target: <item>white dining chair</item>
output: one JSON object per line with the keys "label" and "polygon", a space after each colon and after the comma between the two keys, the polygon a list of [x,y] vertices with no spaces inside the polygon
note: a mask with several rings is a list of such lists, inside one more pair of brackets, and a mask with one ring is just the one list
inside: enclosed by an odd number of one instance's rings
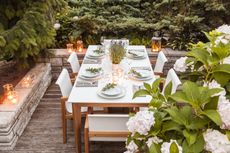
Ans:
{"label": "white dining chair", "polygon": [[158,53],[158,56],[155,64],[154,71],[154,75],[158,76],[162,76],[163,75],[163,71],[164,65],[168,60],[163,52],[162,51]]}
{"label": "white dining chair", "polygon": [[127,39],[104,39],[104,44],[106,48],[109,48],[110,47],[112,43],[117,43],[121,42],[123,45],[127,47],[129,44],[129,40]]}
{"label": "white dining chair", "polygon": [[80,67],[80,64],[76,53],[74,52],[72,52],[69,57],[67,61],[67,63],[68,61],[70,65],[72,70],[74,76],[75,75],[76,76],[79,71]]}
{"label": "white dining chair", "polygon": [[171,68],[168,72],[165,82],[163,88],[163,92],[162,90],[163,94],[166,86],[167,86],[170,81],[172,81],[172,90],[171,94],[174,94],[176,91],[178,87],[181,83],[181,82],[178,76],[174,70],[172,69]]}
{"label": "white dining chair", "polygon": [[127,128],[126,124],[129,119],[129,115],[123,114],[88,114],[86,118],[85,125],[84,134],[85,132],[84,140],[85,138],[85,153],[89,153],[89,141],[126,141],[127,135],[128,137],[129,132]]}
{"label": "white dining chair", "polygon": [[[72,111],[72,104],[67,102],[69,96],[72,89],[72,83],[68,72],[67,69],[64,68],[60,74],[56,82],[56,83],[59,87],[61,91],[62,96],[61,99],[61,109],[62,117],[63,135],[63,143],[66,143],[67,139],[67,119],[71,119],[73,118]],[[81,110],[82,113],[87,113],[87,109],[86,107],[82,107]]]}

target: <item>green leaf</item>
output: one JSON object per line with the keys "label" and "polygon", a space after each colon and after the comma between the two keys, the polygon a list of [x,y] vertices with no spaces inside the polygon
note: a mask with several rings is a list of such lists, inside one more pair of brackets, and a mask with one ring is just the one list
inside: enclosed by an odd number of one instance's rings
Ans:
{"label": "green leaf", "polygon": [[171,96],[172,91],[172,81],[170,81],[165,88],[164,93],[164,95],[167,99],[170,94]]}
{"label": "green leaf", "polygon": [[149,85],[149,84],[144,82],[144,86],[146,89],[146,90],[150,92],[151,90],[151,85]]}
{"label": "green leaf", "polygon": [[189,145],[190,146],[196,142],[197,138],[197,133],[195,132],[190,132],[186,130],[184,130],[183,133],[184,137],[185,137],[187,142]]}
{"label": "green leaf", "polygon": [[161,153],[160,147],[161,148],[159,144],[152,143],[152,144],[149,149],[149,153]]}
{"label": "green leaf", "polygon": [[149,91],[148,91],[144,89],[139,89],[141,90],[136,91],[133,96],[133,99],[137,97],[143,96],[150,95]]}
{"label": "green leaf", "polygon": [[171,107],[173,108],[169,108],[165,110],[165,111],[169,113],[172,118],[173,121],[181,125],[186,125],[187,123],[185,116],[180,112],[179,111],[176,107]]}
{"label": "green leaf", "polygon": [[181,127],[178,123],[171,121],[167,121],[163,123],[162,132],[171,131],[175,131],[182,132],[181,129],[182,129],[182,125]]}
{"label": "green leaf", "polygon": [[0,36],[0,47],[4,47],[6,45],[6,41],[3,36]]}
{"label": "green leaf", "polygon": [[176,143],[174,142],[173,142],[170,147],[170,153],[179,153],[179,149]]}
{"label": "green leaf", "polygon": [[220,116],[218,112],[215,110],[204,110],[202,113],[205,115],[218,125],[221,126],[222,125],[222,121]]}
{"label": "green leaf", "polygon": [[198,138],[197,136],[197,140],[194,144],[193,143],[190,147],[185,139],[182,144],[183,149],[183,153],[200,153],[204,150],[204,146],[205,142],[202,134],[199,134]]}
{"label": "green leaf", "polygon": [[152,89],[157,88],[159,88],[159,86],[162,80],[162,78],[159,78],[155,80],[152,84]]}

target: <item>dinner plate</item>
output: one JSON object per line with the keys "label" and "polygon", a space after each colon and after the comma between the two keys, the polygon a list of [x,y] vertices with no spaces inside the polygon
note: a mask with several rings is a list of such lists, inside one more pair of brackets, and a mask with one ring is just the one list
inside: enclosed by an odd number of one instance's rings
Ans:
{"label": "dinner plate", "polygon": [[128,51],[126,55],[128,58],[135,59],[144,59],[145,57],[145,53],[144,52],[132,51]]}
{"label": "dinner plate", "polygon": [[122,88],[120,86],[116,86],[113,88],[109,89],[105,91],[101,91],[101,93],[107,96],[116,96],[122,94]]}
{"label": "dinner plate", "polygon": [[102,53],[99,53],[99,54],[95,52],[91,51],[93,52],[89,52],[87,55],[87,57],[95,58],[99,58],[104,56],[106,54]]}
{"label": "dinner plate", "polygon": [[132,76],[136,78],[146,78],[151,76],[151,71],[145,70],[134,70],[141,74],[141,76],[139,76],[133,73],[131,73]]}
{"label": "dinner plate", "polygon": [[90,72],[85,70],[81,75],[82,76],[88,78],[93,78],[97,77],[101,75],[101,72],[93,73]]}
{"label": "dinner plate", "polygon": [[144,81],[152,79],[151,71],[147,70],[134,70],[138,72],[142,75],[141,77],[136,75],[132,73],[129,74],[129,78],[134,79],[132,80]]}
{"label": "dinner plate", "polygon": [[97,95],[103,98],[108,99],[117,99],[121,98],[125,96],[126,92],[125,88],[121,88],[121,94],[120,94],[113,96],[109,96],[102,93],[101,89],[97,91]]}

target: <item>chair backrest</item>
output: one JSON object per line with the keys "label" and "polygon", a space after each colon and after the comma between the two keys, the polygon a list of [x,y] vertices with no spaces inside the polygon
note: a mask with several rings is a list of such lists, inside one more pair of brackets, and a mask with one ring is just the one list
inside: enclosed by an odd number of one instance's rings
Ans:
{"label": "chair backrest", "polygon": [[156,63],[154,68],[154,72],[163,72],[163,70],[165,62],[167,62],[168,61],[164,53],[162,51],[158,53],[158,55]]}
{"label": "chair backrest", "polygon": [[89,131],[106,132],[128,132],[128,130],[126,124],[129,118],[129,116],[125,114],[119,115],[121,114],[90,114],[88,115]]}
{"label": "chair backrest", "polygon": [[177,89],[177,88],[181,83],[181,82],[175,71],[172,69],[171,68],[168,72],[165,82],[163,89],[163,94],[164,92],[164,90],[167,85],[171,80],[172,82],[172,90],[171,94],[175,93]]}
{"label": "chair backrest", "polygon": [[121,42],[126,48],[129,44],[129,40],[127,39],[105,39],[104,42],[104,46],[105,44],[106,48],[110,47],[112,43],[117,43]]}
{"label": "chair backrest", "polygon": [[[70,93],[72,89],[72,85],[70,77],[68,72],[67,69],[64,68],[60,74],[56,82],[56,83],[59,87],[61,91],[62,96],[65,97],[69,97]],[[71,103],[66,102],[65,105],[66,103],[65,107],[66,105],[66,110],[70,113],[72,113],[72,107]]]}
{"label": "chair backrest", "polygon": [[80,68],[80,66],[78,58],[76,53],[75,52],[71,53],[71,54],[68,59],[67,61],[70,63],[73,73],[78,73],[78,72]]}

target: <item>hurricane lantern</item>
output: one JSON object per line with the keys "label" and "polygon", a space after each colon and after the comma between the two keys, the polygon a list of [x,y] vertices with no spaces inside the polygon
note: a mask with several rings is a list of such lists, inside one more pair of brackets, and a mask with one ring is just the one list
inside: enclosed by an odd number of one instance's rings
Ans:
{"label": "hurricane lantern", "polygon": [[161,37],[152,37],[152,52],[157,52],[161,51]]}

